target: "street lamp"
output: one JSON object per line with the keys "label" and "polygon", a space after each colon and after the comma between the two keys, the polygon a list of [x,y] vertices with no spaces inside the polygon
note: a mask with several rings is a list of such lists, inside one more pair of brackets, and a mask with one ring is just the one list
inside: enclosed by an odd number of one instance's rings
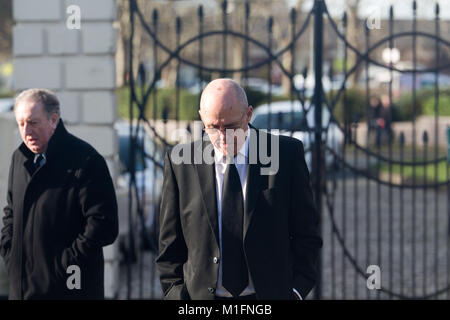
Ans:
{"label": "street lamp", "polygon": [[400,59],[400,51],[396,48],[385,48],[382,52],[382,57],[383,61],[387,64],[392,65],[396,64]]}

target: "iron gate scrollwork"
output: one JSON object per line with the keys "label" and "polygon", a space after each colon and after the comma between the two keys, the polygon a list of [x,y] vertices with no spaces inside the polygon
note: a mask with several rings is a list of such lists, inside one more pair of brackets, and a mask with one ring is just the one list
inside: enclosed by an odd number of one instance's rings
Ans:
{"label": "iron gate scrollwork", "polygon": [[[124,246],[126,275],[122,283],[122,298],[158,298],[158,279],[154,265],[157,244],[159,200],[158,181],[162,174],[162,152],[175,141],[168,140],[169,132],[186,125],[189,133],[195,131],[195,122],[180,121],[181,101],[181,86],[179,74],[181,66],[189,66],[196,70],[197,105],[206,80],[219,76],[230,77],[240,73],[243,86],[247,86],[250,73],[265,68],[268,86],[265,95],[269,111],[267,123],[270,130],[273,95],[272,72],[274,65],[290,83],[288,100],[294,113],[294,104],[299,102],[304,113],[313,112],[314,123],[304,130],[310,142],[305,151],[311,162],[311,175],[316,204],[321,216],[321,231],[324,241],[320,262],[320,280],[311,297],[318,299],[408,298],[450,298],[449,196],[450,198],[448,156],[441,153],[439,137],[443,128],[439,121],[440,94],[439,75],[450,71],[450,65],[440,62],[440,51],[450,49],[450,42],[440,35],[439,6],[435,9],[434,34],[417,30],[417,5],[413,0],[411,30],[395,32],[393,7],[388,14],[388,35],[371,44],[371,30],[366,22],[364,36],[365,48],[358,48],[348,40],[347,14],[338,20],[330,14],[325,1],[315,0],[313,8],[302,16],[293,8],[289,14],[289,41],[275,49],[273,35],[273,18],[269,17],[266,24],[267,38],[262,40],[250,35],[251,4],[258,1],[243,1],[244,30],[235,30],[228,22],[228,1],[221,2],[221,29],[206,30],[204,7],[199,5],[197,12],[198,34],[182,41],[183,23],[181,17],[175,17],[175,45],[172,49],[159,35],[158,14],[156,8],[148,22],[136,0],[130,0],[129,79],[129,118],[132,124],[129,129],[130,162],[128,234]],[[399,74],[410,74],[412,78],[412,109],[410,122],[403,125],[409,132],[391,130],[394,118],[393,79]],[[433,87],[434,109],[433,132],[417,132],[417,76],[424,73],[435,75]],[[371,125],[371,65],[388,71],[385,118],[384,127],[379,124]],[[298,45],[306,36],[308,29],[313,31],[313,64],[309,73],[314,79],[313,94],[308,96],[305,83],[299,87],[295,80],[297,74],[296,59]],[[341,80],[336,88],[328,92],[324,89],[324,75],[333,80],[333,68],[324,73],[324,37],[334,37],[343,49]],[[383,45],[392,50],[396,41],[401,38],[411,39],[412,68],[398,68],[391,60],[384,63],[370,56]],[[167,109],[158,109],[159,82],[163,71],[175,63],[176,75],[172,115]],[[153,67],[150,74],[138,60],[138,68],[133,54],[135,30],[138,23],[144,31],[151,46]],[[352,114],[346,109],[350,107],[349,79],[364,70],[362,114]],[[434,40],[435,66],[419,69],[417,61],[417,37]],[[242,41],[244,45],[243,67],[231,67],[228,51],[232,41]],[[221,37],[216,54],[217,65],[205,65],[205,40]],[[372,264],[381,269],[381,288],[369,291],[367,268]],[[152,180],[148,182],[145,175],[139,176],[134,165],[139,157],[151,162]],[[251,47],[264,53],[265,58],[256,61],[251,59]],[[189,46],[197,48],[195,58],[182,56]],[[292,56],[288,67],[281,60],[286,52]],[[152,152],[146,151],[146,136],[151,136]],[[349,68],[348,53],[357,56],[354,65]],[[301,76],[306,81],[309,71],[305,68]],[[344,116],[340,121],[337,116],[338,107]],[[147,108],[151,104],[153,114],[149,117]],[[406,177],[405,171],[412,171],[412,176]],[[433,180],[426,177],[431,169]],[[418,178],[419,169],[426,174]],[[417,140],[420,133],[423,141]],[[325,114],[329,120],[323,122]],[[430,135],[434,143],[430,146]]]}

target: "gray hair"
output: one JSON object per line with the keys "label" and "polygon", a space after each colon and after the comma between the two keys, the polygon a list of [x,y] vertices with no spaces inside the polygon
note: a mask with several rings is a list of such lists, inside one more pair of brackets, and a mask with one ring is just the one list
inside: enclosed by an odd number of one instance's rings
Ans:
{"label": "gray hair", "polygon": [[56,113],[60,117],[60,104],[58,99],[56,95],[52,91],[45,89],[40,89],[34,88],[32,89],[24,90],[15,98],[14,107],[14,111],[17,105],[22,101],[26,100],[30,100],[41,103],[50,119],[51,114]]}

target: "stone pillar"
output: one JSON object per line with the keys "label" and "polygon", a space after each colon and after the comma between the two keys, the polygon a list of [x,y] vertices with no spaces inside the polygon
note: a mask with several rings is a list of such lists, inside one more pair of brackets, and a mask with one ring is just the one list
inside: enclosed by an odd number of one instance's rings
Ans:
{"label": "stone pillar", "polygon": [[[16,91],[34,87],[51,89],[58,95],[61,105],[61,116],[70,132],[92,144],[105,158],[114,181],[117,176],[117,157],[118,151],[117,136],[113,126],[117,116],[117,105],[115,93],[116,84],[115,71],[116,31],[112,24],[116,18],[116,4],[114,0],[13,0],[13,12],[15,23],[13,31],[14,85]],[[117,293],[119,264],[117,246],[113,245],[105,248],[105,293],[107,298],[113,298]],[[75,11],[68,10],[73,4],[80,14],[80,29],[71,29]]]}
{"label": "stone pillar", "polygon": [[[21,141],[20,135],[19,135],[16,122],[12,112],[4,113],[0,113],[0,166],[0,217],[3,217],[3,209],[6,205],[7,184],[11,159],[12,154]],[[7,274],[3,259],[0,258],[0,297],[6,297],[8,294],[8,287]],[[3,222],[0,218],[0,229],[3,228]]]}

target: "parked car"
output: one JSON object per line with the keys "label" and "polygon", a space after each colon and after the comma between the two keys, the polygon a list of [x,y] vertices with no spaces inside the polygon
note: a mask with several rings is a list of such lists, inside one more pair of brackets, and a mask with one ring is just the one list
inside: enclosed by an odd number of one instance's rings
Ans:
{"label": "parked car", "polygon": [[12,98],[0,98],[0,112],[8,112],[13,110],[14,103],[14,99]]}
{"label": "parked car", "polygon": [[246,80],[245,85],[251,89],[262,93],[269,93],[269,89],[274,96],[281,95],[283,94],[283,90],[281,86],[277,84],[269,84],[269,83],[266,79],[256,78],[251,77],[247,79]]}
{"label": "parked car", "polygon": [[[307,152],[305,156],[309,170],[313,169],[311,165],[312,161],[311,157],[312,153],[307,151],[312,147],[314,140],[314,131],[315,123],[314,118],[315,106],[305,102],[305,109],[309,111],[305,113],[299,101],[279,101],[269,104],[265,104],[255,108],[252,118],[251,123],[256,128],[265,130],[269,129],[271,133],[291,136],[302,141]],[[344,136],[340,129],[333,121],[328,128],[328,134],[324,133],[322,138],[326,145],[339,154],[344,140]],[[323,107],[322,112],[322,127],[326,127],[330,120],[330,113],[327,107]],[[329,152],[325,152],[325,164],[328,169],[335,163],[333,155]]]}
{"label": "parked car", "polygon": [[[146,239],[141,239],[145,248],[155,251],[157,248],[157,236],[158,226],[159,204],[161,195],[163,176],[164,148],[159,144],[141,127],[136,144],[137,149],[135,159],[135,176],[136,190],[132,190],[133,197],[138,196],[139,202],[142,206],[143,210],[143,215],[142,217],[137,214],[133,217],[133,224],[132,231],[136,235],[144,235]],[[117,186],[123,190],[128,190],[130,181],[131,167],[129,155],[131,144],[129,132],[129,123],[125,121],[121,121],[115,123],[115,129],[117,130],[119,146],[119,156],[120,174],[117,181]],[[122,228],[123,232],[119,235],[121,244],[120,243],[121,250],[129,250],[122,253],[126,256],[129,255],[134,256],[133,249],[128,244],[124,245],[128,240],[128,228]],[[128,212],[124,212],[122,218],[123,222],[128,220]],[[137,201],[133,201],[135,205]]]}

